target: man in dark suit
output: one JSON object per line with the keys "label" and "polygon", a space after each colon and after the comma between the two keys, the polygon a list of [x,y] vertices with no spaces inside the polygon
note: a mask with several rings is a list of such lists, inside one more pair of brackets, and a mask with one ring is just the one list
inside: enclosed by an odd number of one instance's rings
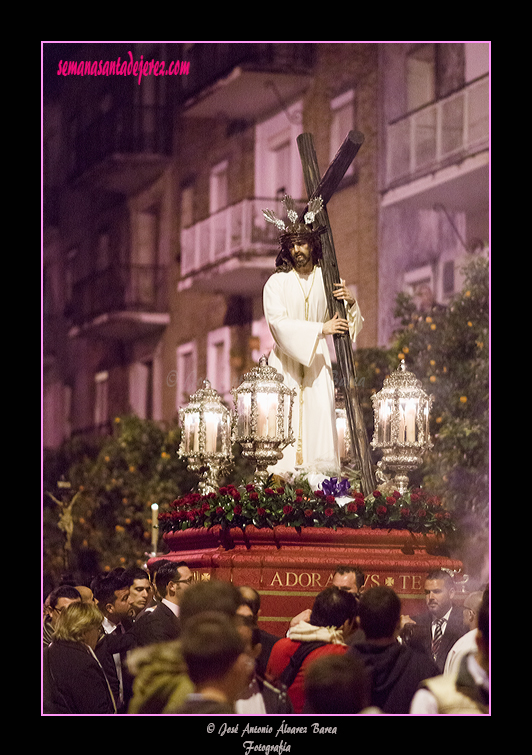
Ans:
{"label": "man in dark suit", "polygon": [[406,616],[407,622],[403,628],[402,637],[404,642],[418,648],[431,655],[441,673],[443,672],[446,657],[453,644],[468,630],[463,621],[463,612],[462,608],[453,604],[455,592],[454,582],[449,574],[442,570],[432,571],[427,575],[424,588],[427,608],[427,612],[411,619]]}
{"label": "man in dark suit", "polygon": [[185,562],[176,562],[168,561],[161,566],[156,575],[156,588],[162,599],[152,611],[146,612],[139,616],[133,627],[133,631],[138,646],[143,646],[155,643],[171,641],[179,637],[181,629],[179,617],[179,606],[183,595],[186,589],[192,582],[192,573]]}

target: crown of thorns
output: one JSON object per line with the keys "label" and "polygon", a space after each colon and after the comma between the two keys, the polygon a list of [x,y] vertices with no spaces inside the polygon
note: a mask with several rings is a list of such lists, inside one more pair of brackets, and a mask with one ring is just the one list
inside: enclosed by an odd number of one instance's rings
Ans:
{"label": "crown of thorns", "polygon": [[286,210],[289,222],[287,223],[270,210],[262,210],[264,216],[267,222],[274,224],[281,232],[280,241],[294,237],[305,237],[317,235],[323,233],[326,229],[323,227],[315,227],[315,220],[317,215],[323,207],[323,201],[321,197],[310,200],[302,222],[299,221],[299,215],[295,207],[295,203],[292,197],[287,195],[281,200]]}

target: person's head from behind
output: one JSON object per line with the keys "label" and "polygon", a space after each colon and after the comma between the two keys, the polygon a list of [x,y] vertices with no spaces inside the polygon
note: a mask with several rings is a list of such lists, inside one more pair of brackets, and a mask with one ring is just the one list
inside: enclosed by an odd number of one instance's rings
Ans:
{"label": "person's head from behind", "polygon": [[75,587],[68,585],[61,585],[53,590],[47,598],[47,602],[46,611],[54,628],[57,624],[59,618],[64,608],[74,602],[80,602],[82,599],[81,595]]}
{"label": "person's head from behind", "polygon": [[306,671],[304,680],[305,700],[304,712],[316,714],[356,714],[370,705],[370,680],[366,669],[362,660],[351,654],[324,656],[313,661]]}
{"label": "person's head from behind", "polygon": [[237,627],[235,619],[225,614],[213,611],[208,611],[189,618],[184,626],[180,642],[184,660],[187,666],[189,676],[197,691],[202,692],[215,689],[228,700],[234,702],[249,683],[254,668],[250,658],[246,651],[246,644]]}
{"label": "person's head from behind", "polygon": [[358,601],[354,594],[334,586],[323,589],[316,597],[312,609],[309,623],[315,626],[342,628],[346,629],[355,622],[358,610]]}
{"label": "person's head from behind", "polygon": [[239,589],[234,584],[220,580],[210,580],[193,584],[185,593],[180,605],[180,618],[183,625],[192,617],[206,611],[214,611],[223,613],[231,618],[235,617],[240,607],[244,604],[244,600]]}
{"label": "person's head from behind", "polygon": [[98,639],[103,619],[103,615],[95,603],[85,603],[78,601],[70,604],[63,609],[57,623],[54,633],[54,640],[61,640],[73,642],[83,642],[94,649]]}
{"label": "person's head from behind", "polygon": [[399,628],[401,611],[401,601],[393,589],[385,586],[375,586],[363,593],[359,601],[359,623],[368,641],[375,640],[392,639]]}

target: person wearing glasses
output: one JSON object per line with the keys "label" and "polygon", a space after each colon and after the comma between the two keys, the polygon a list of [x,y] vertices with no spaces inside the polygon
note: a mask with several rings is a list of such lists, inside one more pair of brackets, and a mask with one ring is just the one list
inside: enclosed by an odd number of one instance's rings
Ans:
{"label": "person wearing glasses", "polygon": [[80,593],[75,587],[68,585],[61,585],[54,589],[47,598],[45,604],[45,611],[43,629],[43,647],[48,646],[52,641],[56,625],[63,608],[73,602],[81,602],[82,598]]}
{"label": "person wearing glasses", "polygon": [[156,575],[156,588],[162,599],[153,611],[147,612],[138,618],[133,627],[133,632],[135,636],[137,646],[144,646],[160,642],[167,642],[178,638],[181,631],[181,623],[179,617],[179,607],[183,596],[187,588],[193,581],[192,573],[185,562],[176,562],[168,561],[161,566]]}

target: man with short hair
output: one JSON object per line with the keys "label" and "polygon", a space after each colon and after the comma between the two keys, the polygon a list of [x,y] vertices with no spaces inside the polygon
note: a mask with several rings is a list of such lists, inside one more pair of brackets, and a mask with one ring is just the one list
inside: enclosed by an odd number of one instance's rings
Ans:
{"label": "man with short hair", "polygon": [[427,612],[412,618],[403,616],[403,624],[406,620],[403,632],[404,641],[421,649],[432,657],[441,673],[443,671],[448,652],[454,644],[466,631],[463,621],[463,613],[461,607],[454,605],[455,587],[451,576],[445,570],[435,570],[428,574],[426,578],[424,588]]}
{"label": "man with short hair", "polygon": [[178,712],[184,714],[235,714],[235,702],[250,683],[254,669],[254,662],[246,652],[244,640],[238,629],[234,619],[220,612],[205,612],[189,619],[185,625],[180,641],[183,657],[187,665],[189,676],[195,687],[195,692],[189,695],[183,706]]}
{"label": "man with short hair", "polygon": [[353,645],[348,652],[362,659],[371,679],[371,705],[378,707],[386,714],[407,714],[414,695],[419,685],[423,680],[439,673],[436,664],[426,655],[398,642],[397,638],[401,621],[401,600],[392,588],[383,586],[376,586],[364,592],[359,601],[359,622],[366,641]]}
{"label": "man with short hair", "polygon": [[143,569],[136,567],[130,567],[125,573],[127,580],[131,582],[129,589],[129,595],[128,599],[132,617],[135,618],[139,615],[141,611],[145,609],[151,597],[151,584],[148,573]]}
{"label": "man with short hair", "polygon": [[123,568],[118,568],[107,574],[96,578],[91,585],[95,600],[104,617],[102,624],[103,633],[98,642],[95,652],[108,678],[115,700],[118,713],[124,713],[127,709],[128,700],[131,694],[131,678],[127,668],[126,657],[127,653],[135,644],[135,639],[129,630],[131,622],[129,597],[130,587],[130,579]]}
{"label": "man with short hair", "polygon": [[484,592],[478,615],[478,626],[475,631],[477,646],[476,651],[468,653],[461,658],[459,666],[450,673],[424,680],[412,701],[410,714],[433,715],[480,715],[489,713],[489,636],[490,632],[489,601],[489,591],[487,587]]}
{"label": "man with short hair", "polygon": [[364,586],[365,576],[358,566],[340,565],[335,570],[333,577],[332,584],[342,590],[346,590],[358,596],[361,594]]}
{"label": "man with short hair", "polygon": [[156,575],[156,584],[157,590],[162,597],[161,601],[153,611],[143,613],[134,624],[133,632],[138,646],[143,646],[159,642],[167,642],[178,638],[181,631],[181,623],[179,617],[179,609],[182,598],[187,588],[191,584],[193,579],[192,573],[184,560],[180,562],[168,561],[161,566]]}

